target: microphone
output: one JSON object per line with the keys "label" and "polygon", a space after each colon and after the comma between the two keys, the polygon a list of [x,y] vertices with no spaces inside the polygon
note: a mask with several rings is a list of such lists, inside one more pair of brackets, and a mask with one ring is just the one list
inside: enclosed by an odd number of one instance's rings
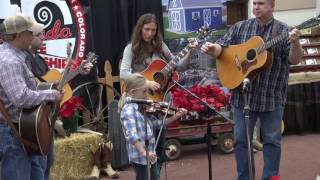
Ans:
{"label": "microphone", "polygon": [[249,87],[250,83],[250,82],[249,78],[245,78],[243,81],[243,85],[242,89],[245,91],[247,91]]}
{"label": "microphone", "polygon": [[146,99],[137,99],[129,97],[126,98],[126,103],[130,103],[145,104],[151,104],[157,102],[152,100]]}

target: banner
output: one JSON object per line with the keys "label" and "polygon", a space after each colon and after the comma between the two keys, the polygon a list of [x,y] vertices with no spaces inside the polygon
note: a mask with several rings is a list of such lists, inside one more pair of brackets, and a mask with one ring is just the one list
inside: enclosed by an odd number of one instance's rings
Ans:
{"label": "banner", "polygon": [[1,9],[0,14],[0,19],[2,20],[9,16],[14,15],[17,13],[24,13],[34,18],[37,22],[45,25],[44,39],[44,43],[39,52],[41,56],[45,58],[46,62],[50,68],[54,68],[60,70],[64,68],[67,62],[67,56],[66,52],[67,42],[72,44],[71,50],[72,58],[79,65],[85,56],[87,45],[87,31],[86,18],[80,5],[78,0],[52,0],[48,1],[38,0],[20,0],[20,2],[15,4],[10,0],[1,0],[0,5]]}
{"label": "banner", "polygon": [[[217,38],[221,36],[225,33],[226,25],[226,19],[227,15],[226,11],[225,0],[162,0],[164,32],[165,43],[167,44],[172,53],[177,54],[181,50],[189,43],[188,38],[196,37],[196,33],[198,29],[204,26],[208,27],[217,31],[206,40],[214,42]],[[212,62],[212,58],[198,51],[191,59],[189,69],[205,69],[213,66]]]}

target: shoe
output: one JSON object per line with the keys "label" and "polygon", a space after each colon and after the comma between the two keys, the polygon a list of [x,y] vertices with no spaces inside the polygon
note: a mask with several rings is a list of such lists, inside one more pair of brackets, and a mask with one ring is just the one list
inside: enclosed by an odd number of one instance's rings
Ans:
{"label": "shoe", "polygon": [[269,180],[280,180],[280,176],[273,176],[269,178],[271,179]]}
{"label": "shoe", "polygon": [[92,157],[94,165],[96,165],[99,169],[102,165],[101,159],[102,151],[102,145],[100,144],[98,148],[95,152],[92,153]]}
{"label": "shoe", "polygon": [[111,147],[106,144],[107,143],[102,143],[101,148],[101,154],[100,159],[102,168],[103,167],[107,167],[109,162],[110,164],[112,161],[112,152],[109,147]]}
{"label": "shoe", "polygon": [[263,144],[261,143],[257,140],[253,140],[252,144],[254,149],[259,150],[257,151],[262,151],[263,149]]}
{"label": "shoe", "polygon": [[120,172],[116,171],[112,168],[111,163],[108,163],[107,167],[105,168],[100,169],[100,170],[108,175],[108,177],[113,178],[119,178],[120,174]]}
{"label": "shoe", "polygon": [[100,171],[98,167],[99,166],[94,165],[90,175],[87,179],[88,180],[98,180],[100,175]]}
{"label": "shoe", "polygon": [[256,153],[258,150],[254,148],[252,149],[253,153]]}

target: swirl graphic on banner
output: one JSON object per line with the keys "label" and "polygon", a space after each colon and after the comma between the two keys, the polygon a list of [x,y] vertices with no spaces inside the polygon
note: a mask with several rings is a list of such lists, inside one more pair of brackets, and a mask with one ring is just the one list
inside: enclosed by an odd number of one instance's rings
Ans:
{"label": "swirl graphic on banner", "polygon": [[52,21],[52,14],[51,10],[47,7],[41,7],[38,11],[37,16],[40,22],[44,24],[45,26],[45,28],[47,28],[49,24],[50,25]]}

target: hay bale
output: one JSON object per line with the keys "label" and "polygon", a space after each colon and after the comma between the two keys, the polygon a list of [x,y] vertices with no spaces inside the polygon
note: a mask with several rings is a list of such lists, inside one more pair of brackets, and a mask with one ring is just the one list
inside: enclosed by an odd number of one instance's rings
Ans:
{"label": "hay bale", "polygon": [[55,161],[50,173],[51,179],[56,180],[74,180],[81,179],[90,175],[91,171],[93,167],[91,156],[91,150],[97,150],[98,146],[102,141],[102,139],[99,135],[86,133],[81,133],[77,134],[73,134],[69,137],[57,139],[55,141]]}

